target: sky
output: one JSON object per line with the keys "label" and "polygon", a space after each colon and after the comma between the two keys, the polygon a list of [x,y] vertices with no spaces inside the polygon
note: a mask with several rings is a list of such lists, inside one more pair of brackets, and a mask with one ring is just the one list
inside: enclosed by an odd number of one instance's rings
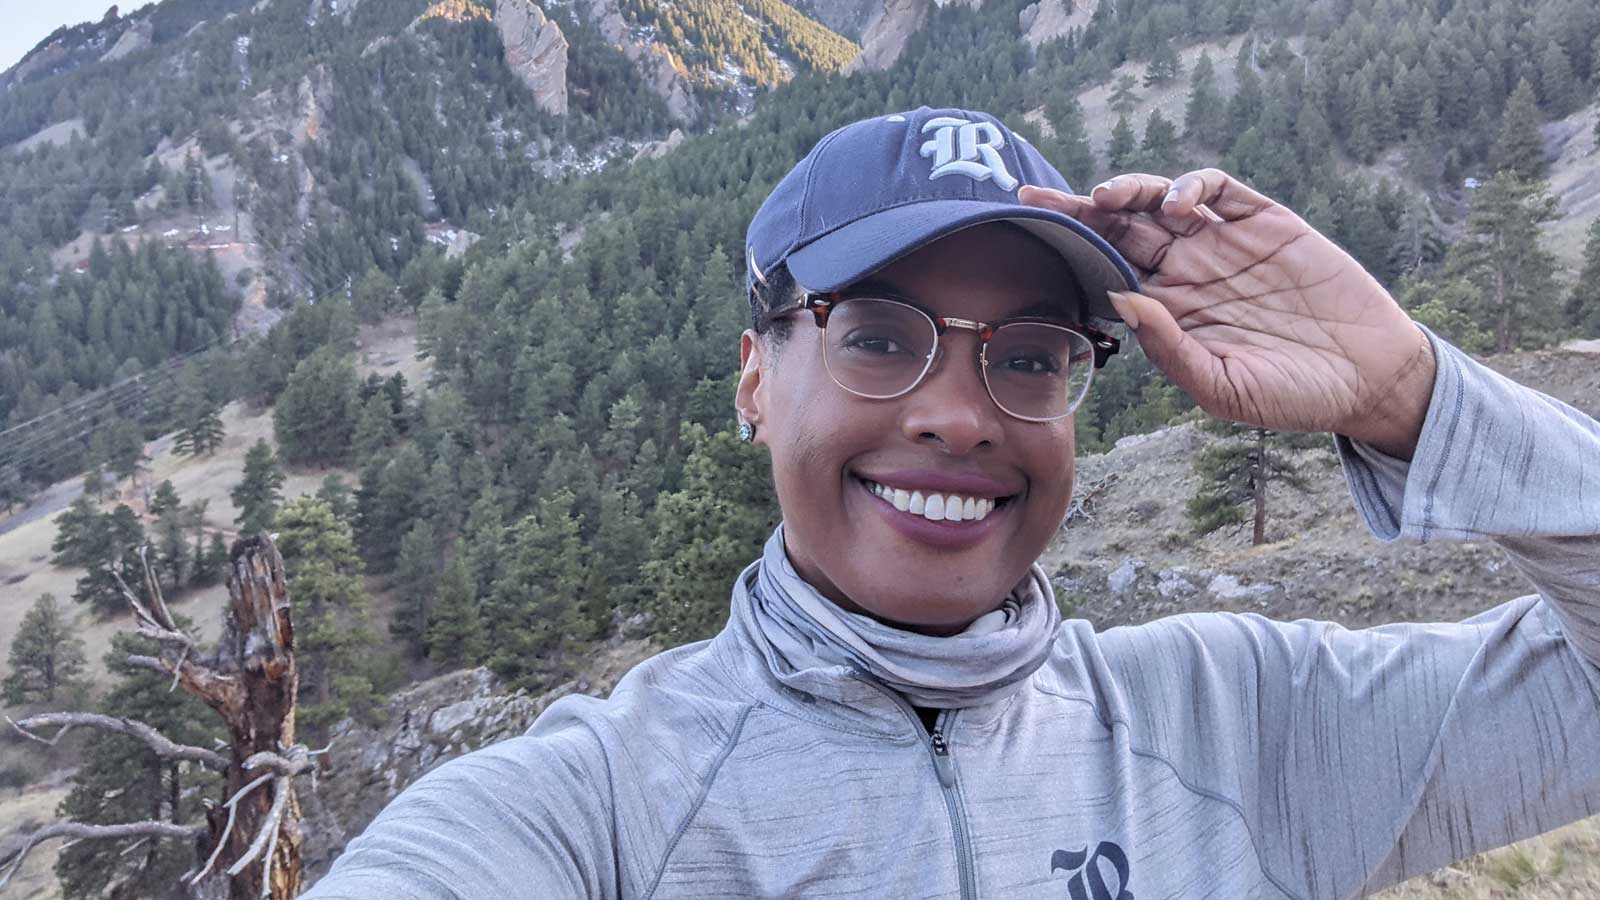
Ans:
{"label": "sky", "polygon": [[[31,49],[58,27],[89,21],[98,21],[115,0],[51,0],[44,2],[37,0],[0,0],[0,72],[11,68]],[[144,5],[146,0],[119,3],[120,10],[125,14]]]}

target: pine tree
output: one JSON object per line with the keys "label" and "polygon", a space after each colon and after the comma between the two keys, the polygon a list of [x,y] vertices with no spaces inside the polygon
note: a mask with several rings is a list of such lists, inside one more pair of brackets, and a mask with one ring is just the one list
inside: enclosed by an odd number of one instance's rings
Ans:
{"label": "pine tree", "polygon": [[270,529],[281,498],[281,490],[286,478],[270,445],[263,439],[258,439],[246,454],[242,480],[230,491],[230,498],[239,512],[235,521],[242,535],[253,535]]}
{"label": "pine tree", "polygon": [[1110,166],[1114,172],[1126,172],[1131,164],[1137,147],[1137,140],[1126,115],[1120,116],[1112,131],[1107,153]]}
{"label": "pine tree", "polygon": [[1161,41],[1150,61],[1144,81],[1145,86],[1165,85],[1173,81],[1182,74],[1182,64],[1170,39]]}
{"label": "pine tree", "polygon": [[1184,137],[1188,140],[1213,150],[1219,149],[1225,137],[1223,131],[1226,126],[1226,107],[1217,85],[1214,64],[1208,52],[1203,52],[1191,73],[1189,93],[1185,108]]}
{"label": "pine tree", "polygon": [[1470,281],[1479,291],[1474,308],[1466,311],[1480,326],[1494,335],[1494,350],[1502,353],[1522,346],[1526,340],[1544,338],[1556,317],[1555,257],[1541,245],[1542,225],[1556,217],[1556,207],[1543,182],[1525,182],[1509,171],[1502,171],[1475,191],[1468,217],[1466,237],[1453,245],[1446,261],[1446,271]]}
{"label": "pine tree", "polygon": [[1540,130],[1543,121],[1532,85],[1524,78],[1518,84],[1505,105],[1499,133],[1491,153],[1492,162],[1498,171],[1507,171],[1524,180],[1538,180],[1543,178],[1547,167]]}
{"label": "pine tree", "polygon": [[1584,253],[1582,269],[1575,282],[1567,304],[1568,319],[1577,330],[1580,336],[1587,338],[1600,338],[1600,220],[1596,220],[1589,228]]}
{"label": "pine tree", "polygon": [[480,617],[478,599],[467,564],[465,547],[457,540],[449,563],[440,577],[436,602],[431,610],[427,638],[428,656],[436,663],[447,668],[475,665],[486,657],[486,642]]}
{"label": "pine tree", "polygon": [[1562,117],[1573,111],[1577,105],[1578,86],[1568,54],[1559,42],[1552,38],[1546,45],[1539,58],[1539,70],[1540,94],[1546,108],[1553,117]]}
{"label": "pine tree", "polygon": [[1138,157],[1137,167],[1146,172],[1167,174],[1176,176],[1183,167],[1176,126],[1157,109],[1150,111]]}
{"label": "pine tree", "polygon": [[273,420],[275,437],[286,462],[332,465],[343,461],[349,449],[357,415],[357,378],[349,356],[340,348],[324,346],[296,365],[274,408]]}
{"label": "pine tree", "polygon": [[[1206,447],[1195,460],[1194,469],[1202,484],[1187,505],[1187,514],[1197,533],[1206,534],[1228,525],[1244,521],[1248,517],[1252,522],[1252,546],[1264,543],[1268,509],[1269,484],[1281,482],[1301,491],[1307,490],[1307,482],[1280,450],[1293,441],[1304,442],[1306,435],[1296,438],[1262,429],[1215,421],[1208,423],[1208,429],[1224,438]],[[1244,509],[1246,502],[1252,506],[1248,516]]]}
{"label": "pine tree", "polygon": [[399,439],[388,396],[380,391],[372,394],[361,408],[352,439],[352,451],[356,460],[363,461],[378,457]]}
{"label": "pine tree", "polygon": [[420,518],[408,530],[400,543],[398,564],[394,580],[398,602],[390,627],[391,634],[408,645],[416,656],[424,656],[427,646],[427,630],[440,579],[438,538],[430,520]]}
{"label": "pine tree", "polygon": [[767,456],[740,442],[730,430],[709,435],[702,426],[686,426],[682,441],[688,449],[679,491],[660,496],[655,513],[655,535],[643,579],[653,593],[650,601],[658,633],[674,644],[710,637],[721,628],[727,618],[727,587],[746,564],[759,557],[763,544],[779,517],[772,499]]}
{"label": "pine tree", "polygon": [[1076,190],[1082,190],[1096,182],[1097,165],[1089,139],[1083,109],[1076,96],[1065,92],[1058,92],[1047,102],[1045,111],[1054,131],[1051,160]]}
{"label": "pine tree", "polygon": [[87,493],[76,498],[56,519],[57,533],[52,543],[52,564],[59,566],[83,566],[89,558],[88,549],[98,527],[101,515]]}
{"label": "pine tree", "polygon": [[136,513],[125,504],[119,504],[112,512],[97,516],[85,536],[80,549],[82,563],[88,571],[77,580],[73,597],[76,602],[85,603],[101,614],[111,614],[125,609],[125,601],[117,580],[118,574],[129,585],[137,584],[140,574],[135,550],[145,542],[145,531]]}
{"label": "pine tree", "polygon": [[599,636],[600,623],[585,620],[584,589],[589,585],[589,555],[580,538],[581,518],[572,511],[574,497],[570,492],[562,491],[539,501],[535,511],[509,528],[504,571],[493,585],[483,613],[486,631],[495,637],[487,665],[502,677],[519,684],[540,685],[567,673],[559,666],[581,642]]}
{"label": "pine tree", "polygon": [[186,406],[181,398],[179,404],[182,417],[179,430],[174,438],[174,448],[177,453],[190,457],[204,454],[210,456],[220,446],[225,435],[225,429],[219,408],[199,397],[191,400],[192,405]]}
{"label": "pine tree", "polygon": [[1122,116],[1131,115],[1138,107],[1140,98],[1137,92],[1137,83],[1132,75],[1124,74],[1116,82],[1107,104],[1111,110]]}
{"label": "pine tree", "polygon": [[52,594],[44,593],[24,616],[12,641],[8,658],[10,673],[0,684],[0,695],[6,703],[15,706],[36,702],[55,703],[58,692],[75,687],[81,682],[85,665],[84,645]]}
{"label": "pine tree", "polygon": [[371,622],[370,603],[359,575],[360,565],[349,524],[335,517],[325,503],[311,496],[300,496],[286,503],[277,513],[278,546],[284,559],[289,590],[296,603],[296,650],[300,673],[301,720],[320,734],[333,723],[350,715],[371,722],[378,702],[371,661],[376,638]]}
{"label": "pine tree", "polygon": [[181,501],[170,479],[166,479],[159,484],[148,506],[148,513],[158,518],[173,510],[178,509],[181,505]]}
{"label": "pine tree", "polygon": [[[216,795],[216,776],[195,767],[160,761],[142,740],[106,733],[88,743],[82,763],[74,772],[71,791],[60,806],[60,813],[78,822],[110,824],[147,819],[185,824],[203,820],[202,797]],[[195,862],[194,847],[184,842],[157,840],[126,840],[118,841],[83,841],[62,849],[55,868],[67,898],[128,897],[151,898],[171,896],[172,887]],[[170,677],[128,665],[128,655],[154,655],[152,642],[132,634],[117,634],[104,662],[117,681],[97,707],[102,714],[135,719],[150,725],[176,743],[208,747],[218,736],[215,715],[199,701],[184,691],[170,692]]]}

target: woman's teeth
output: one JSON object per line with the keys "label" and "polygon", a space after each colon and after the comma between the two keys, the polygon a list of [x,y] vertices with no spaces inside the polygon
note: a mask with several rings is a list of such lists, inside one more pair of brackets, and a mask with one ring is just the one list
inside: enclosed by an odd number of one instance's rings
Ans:
{"label": "woman's teeth", "polygon": [[996,505],[996,499],[949,494],[927,493],[894,488],[862,479],[869,491],[893,505],[899,510],[918,515],[932,521],[966,521],[981,520],[987,517]]}

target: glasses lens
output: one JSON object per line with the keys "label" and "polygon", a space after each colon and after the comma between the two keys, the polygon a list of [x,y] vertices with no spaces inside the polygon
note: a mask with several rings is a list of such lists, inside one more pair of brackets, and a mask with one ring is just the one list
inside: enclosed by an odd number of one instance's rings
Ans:
{"label": "glasses lens", "polygon": [[937,338],[934,322],[919,310],[895,301],[869,298],[853,298],[838,303],[830,312],[824,332],[824,360],[831,376],[845,389],[864,396],[876,398],[894,397],[909,390],[918,382],[930,363]]}
{"label": "glasses lens", "polygon": [[1093,370],[1093,347],[1088,338],[1067,328],[1039,323],[1013,323],[998,328],[987,346],[985,376],[992,397],[1001,408],[1017,418],[1040,420],[1060,418],[1072,412],[1084,398]]}

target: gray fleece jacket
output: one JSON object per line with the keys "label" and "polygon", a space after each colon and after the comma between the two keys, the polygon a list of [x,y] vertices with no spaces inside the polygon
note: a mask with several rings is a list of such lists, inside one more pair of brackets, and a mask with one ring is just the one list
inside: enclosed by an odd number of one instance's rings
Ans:
{"label": "gray fleece jacket", "polygon": [[1410,465],[1339,440],[1348,483],[1363,518],[1381,540],[1496,540],[1537,590],[1459,624],[1398,624],[1354,632],[1323,621],[1274,622],[1253,615],[1193,614],[1099,632],[1085,620],[1063,622],[1049,660],[1003,701],[941,713],[932,735],[900,697],[832,667],[778,680],[736,621],[715,639],[666,652],[633,669],[607,701],[572,696],[552,705],[524,735],[450,761],[403,792],[345,852],[307,900],[556,900],[562,898],[874,897],[1015,900],[1170,900],[1357,897],[1451,861],[1600,811],[1600,424],[1565,404],[1506,380],[1437,340],[1438,377],[1420,445]]}

